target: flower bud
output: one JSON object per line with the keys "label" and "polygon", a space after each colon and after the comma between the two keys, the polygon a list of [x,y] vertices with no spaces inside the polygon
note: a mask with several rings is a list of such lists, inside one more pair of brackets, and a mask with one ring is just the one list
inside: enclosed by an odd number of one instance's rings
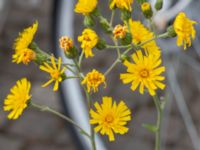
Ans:
{"label": "flower bud", "polygon": [[120,25],[116,25],[113,31],[113,34],[115,39],[120,38],[120,39],[125,38],[126,34],[128,31],[128,29],[126,25],[123,26],[119,24]]}
{"label": "flower bud", "polygon": [[64,36],[59,39],[60,44],[60,48],[63,49],[66,56],[66,57],[70,58],[74,58],[78,55],[78,51],[76,47],[74,45],[72,39],[68,38],[70,37]]}
{"label": "flower bud", "polygon": [[173,26],[169,26],[167,29],[168,37],[176,37],[177,35],[175,31]]}
{"label": "flower bud", "polygon": [[144,17],[148,19],[152,17],[153,13],[151,6],[149,2],[144,2],[146,3],[142,3],[141,8],[142,11],[144,16],[146,16]]}
{"label": "flower bud", "polygon": [[158,11],[162,9],[163,5],[163,0],[157,0],[155,4],[155,9]]}
{"label": "flower bud", "polygon": [[131,18],[131,14],[132,12],[124,9],[124,10],[121,11],[121,17],[122,21],[127,21]]}
{"label": "flower bud", "polygon": [[84,17],[84,26],[87,27],[91,27],[95,25],[95,23],[92,17],[93,16],[87,15]]}
{"label": "flower bud", "polygon": [[147,2],[147,0],[137,0],[138,3],[141,4],[145,2]]}
{"label": "flower bud", "polygon": [[127,32],[124,38],[120,39],[120,43],[123,45],[128,45],[132,43],[132,34]]}
{"label": "flower bud", "polygon": [[99,39],[97,44],[96,47],[98,50],[102,50],[106,48],[106,41],[103,39]]}

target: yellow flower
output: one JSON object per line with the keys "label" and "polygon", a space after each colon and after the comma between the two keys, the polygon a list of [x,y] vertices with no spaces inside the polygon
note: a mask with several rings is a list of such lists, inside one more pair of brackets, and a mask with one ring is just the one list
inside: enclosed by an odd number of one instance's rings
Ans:
{"label": "yellow flower", "polygon": [[33,40],[33,39],[38,27],[38,22],[36,21],[32,26],[25,29],[24,30],[23,32],[19,34],[19,36],[16,40],[14,44],[14,50],[15,52],[12,57],[13,59],[12,61],[17,63],[18,64],[22,62],[25,64],[27,64],[31,61],[35,59],[36,55],[34,51],[33,50],[29,48],[29,46]]}
{"label": "yellow flower", "polygon": [[98,91],[98,86],[102,83],[104,83],[105,87],[106,86],[105,77],[103,74],[94,69],[90,72],[88,73],[87,73],[86,77],[84,79],[81,84],[86,84],[87,86],[87,91],[89,92],[91,91],[91,87],[95,93],[96,92]]}
{"label": "yellow flower", "polygon": [[96,112],[95,111],[91,109],[90,112],[91,117],[90,124],[96,124],[98,125],[94,128],[95,132],[100,132],[103,136],[104,134],[108,135],[109,139],[109,141],[113,141],[115,140],[113,132],[116,133],[123,135],[124,134],[129,131],[128,130],[128,128],[124,126],[128,124],[126,123],[131,120],[131,112],[130,110],[123,101],[120,101],[119,104],[116,104],[116,101],[112,102],[112,98],[110,97],[103,97],[103,102],[101,105],[96,102],[95,104]]}
{"label": "yellow flower", "polygon": [[95,31],[92,30],[88,28],[86,28],[82,33],[82,35],[78,37],[78,41],[82,43],[81,46],[81,47],[83,50],[86,58],[90,57],[88,56],[92,57],[94,56],[92,52],[92,48],[95,47],[98,42],[98,37]]}
{"label": "yellow flower", "polygon": [[183,45],[185,50],[187,48],[187,44],[190,48],[191,44],[191,38],[194,39],[196,35],[196,32],[194,27],[192,26],[197,23],[196,22],[191,20],[188,18],[187,17],[185,13],[181,12],[177,15],[177,16],[174,22],[173,26],[176,33],[178,37],[177,40],[177,45],[179,46]]}
{"label": "yellow flower", "polygon": [[96,0],[79,0],[75,7],[75,12],[80,13],[84,15],[88,15],[90,13],[96,8],[97,4],[98,1]]}
{"label": "yellow flower", "polygon": [[150,94],[150,95],[154,95],[157,93],[155,92],[158,88],[163,89],[165,88],[165,85],[162,83],[160,82],[162,81],[166,78],[160,74],[164,72],[165,72],[165,67],[159,65],[162,63],[162,62],[159,56],[155,56],[151,54],[147,56],[144,56],[141,51],[142,50],[138,50],[137,52],[132,55],[132,58],[134,62],[135,63],[131,63],[127,61],[124,62],[124,64],[127,68],[127,73],[122,74],[121,73],[120,78],[123,82],[125,84],[132,82],[132,84],[131,88],[134,92],[139,85],[139,91],[142,95],[144,92],[144,88],[147,88]]}
{"label": "yellow flower", "polygon": [[31,87],[31,83],[25,78],[22,79],[17,81],[16,83],[17,84],[13,86],[10,91],[12,91],[11,92],[4,101],[4,111],[11,111],[8,116],[9,119],[17,119],[22,114],[24,110],[28,105],[29,99],[30,101],[31,95],[29,94]]}
{"label": "yellow flower", "polygon": [[115,7],[122,9],[124,9],[130,11],[132,10],[132,6],[131,6],[133,2],[133,0],[112,0],[110,4],[110,9],[113,9]]}
{"label": "yellow flower", "polygon": [[[138,44],[145,42],[153,38],[154,37],[154,33],[149,31],[140,21],[134,21],[130,20],[129,22],[131,30],[131,32],[133,39],[133,43],[137,45]],[[142,47],[145,51],[146,54],[160,55],[160,49],[157,45],[155,41],[155,40],[152,41],[147,43],[142,46]]]}
{"label": "yellow flower", "polygon": [[47,63],[45,61],[44,65],[40,65],[40,69],[50,74],[50,78],[51,78],[49,81],[42,85],[42,87],[45,87],[52,83],[54,80],[55,82],[54,86],[53,91],[57,91],[59,86],[59,82],[62,82],[64,76],[64,72],[66,68],[61,68],[62,61],[60,57],[58,59],[57,65],[55,59],[52,55],[51,57],[51,62],[52,66],[51,66]]}
{"label": "yellow flower", "polygon": [[115,39],[119,38],[123,39],[121,38],[125,38],[126,34],[128,31],[128,29],[126,25],[122,26],[123,25],[116,25],[113,31],[113,34]]}
{"label": "yellow flower", "polygon": [[74,46],[72,39],[66,36],[62,36],[59,40],[60,44],[60,48],[62,48],[65,52],[69,52],[67,51]]}

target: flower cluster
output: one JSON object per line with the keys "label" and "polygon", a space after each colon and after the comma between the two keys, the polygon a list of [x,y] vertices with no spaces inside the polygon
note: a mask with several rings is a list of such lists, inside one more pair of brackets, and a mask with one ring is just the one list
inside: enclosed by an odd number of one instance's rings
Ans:
{"label": "flower cluster", "polygon": [[[124,101],[116,102],[110,97],[102,96],[102,103],[94,102],[93,98],[102,84],[106,88],[109,73],[120,63],[127,67],[126,72],[118,74],[123,84],[131,84],[130,89],[134,92],[137,88],[140,94],[149,94],[154,99],[158,113],[162,114],[163,108],[159,99],[158,90],[164,90],[166,86],[164,73],[166,69],[162,63],[162,50],[156,43],[158,38],[168,38],[177,36],[177,46],[181,46],[185,49],[190,46],[196,35],[196,31],[194,25],[198,23],[189,19],[184,12],[180,12],[175,19],[173,25],[169,27],[166,33],[157,35],[152,28],[152,24],[146,25],[139,20],[133,20],[131,15],[132,13],[132,5],[135,0],[110,0],[109,6],[112,11],[111,20],[109,21],[102,15],[97,6],[99,0],[78,0],[74,10],[77,13],[84,15],[85,18],[84,23],[85,27],[77,39],[79,43],[75,46],[73,39],[67,36],[62,36],[59,40],[60,47],[64,52],[66,59],[70,59],[69,63],[64,63],[64,58],[59,57],[57,58],[53,55],[41,50],[37,44],[33,40],[38,28],[38,23],[37,21],[31,26],[23,30],[16,39],[14,43],[14,53],[11,60],[17,64],[22,63],[27,65],[31,62],[35,62],[39,67],[40,70],[46,72],[49,80],[41,86],[45,87],[53,83],[53,91],[58,91],[60,82],[70,79],[78,79],[86,95],[89,109],[91,127],[95,126],[90,135],[73,121],[59,113],[33,104],[30,92],[31,84],[25,77],[20,80],[11,88],[10,92],[4,101],[4,111],[11,111],[8,115],[8,119],[17,119],[29,105],[39,108],[43,111],[48,111],[68,121],[77,127],[86,135],[90,138],[93,144],[93,149],[95,149],[94,138],[94,132],[98,132],[109,137],[109,141],[115,141],[114,133],[123,135],[129,131],[127,124],[132,118],[130,110]],[[92,57],[104,49],[112,49],[116,50],[117,59],[107,69],[101,72],[93,68],[86,75],[82,69],[82,65],[85,58]],[[141,0],[140,3],[141,10],[145,18],[151,23],[153,14],[153,6],[148,2]],[[114,12],[117,7],[120,12],[121,18],[124,25],[114,25]],[[98,30],[102,29],[108,36],[111,40],[106,40],[98,35],[94,27],[98,22],[100,26]],[[153,126],[157,135],[156,141],[159,137],[160,127],[159,123],[158,126]],[[162,9],[162,0],[159,0],[160,3],[155,6],[156,10]],[[66,75],[66,70],[73,74],[70,76]],[[113,45],[108,43],[112,41]],[[93,110],[93,103],[95,108]],[[158,123],[161,119],[159,117]]]}

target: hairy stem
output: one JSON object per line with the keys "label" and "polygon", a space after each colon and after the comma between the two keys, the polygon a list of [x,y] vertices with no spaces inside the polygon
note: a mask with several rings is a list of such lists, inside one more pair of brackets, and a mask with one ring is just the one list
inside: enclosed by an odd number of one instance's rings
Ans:
{"label": "hairy stem", "polygon": [[160,101],[157,95],[152,97],[154,98],[153,99],[156,107],[157,113],[157,121],[156,125],[157,129],[155,134],[156,138],[155,143],[155,150],[160,150],[160,139],[161,141],[160,132],[161,128],[162,114],[162,110],[160,105]]}
{"label": "hairy stem", "polygon": [[35,108],[40,110],[41,111],[47,112],[55,115],[74,125],[74,126],[80,130],[80,132],[87,136],[89,138],[91,138],[89,134],[83,129],[75,122],[73,120],[66,116],[54,110],[47,106],[41,105],[39,105],[35,103],[31,102],[30,105],[31,106]]}

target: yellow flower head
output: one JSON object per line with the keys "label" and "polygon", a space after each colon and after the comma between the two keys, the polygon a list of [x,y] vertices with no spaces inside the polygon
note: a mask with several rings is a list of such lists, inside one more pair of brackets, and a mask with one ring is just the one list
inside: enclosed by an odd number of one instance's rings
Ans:
{"label": "yellow flower head", "polygon": [[132,10],[132,6],[131,6],[133,2],[133,0],[112,0],[110,4],[110,9],[112,9],[116,7],[122,9],[124,9],[130,11]]}
{"label": "yellow flower head", "polygon": [[75,7],[75,12],[80,13],[84,15],[88,15],[90,13],[96,8],[97,4],[98,1],[96,0],[79,0]]}
{"label": "yellow flower head", "polygon": [[[129,22],[131,30],[131,32],[133,39],[133,43],[137,45],[138,44],[145,42],[153,38],[154,37],[154,33],[149,31],[140,21],[134,21],[130,20]],[[154,40],[152,41],[147,43],[142,46],[142,47],[145,51],[146,54],[160,55],[160,49],[157,45],[155,41]]]}
{"label": "yellow flower head", "polygon": [[104,134],[108,135],[109,139],[109,141],[113,141],[115,140],[113,132],[122,135],[129,131],[128,130],[128,128],[124,126],[128,124],[126,123],[131,120],[131,111],[123,101],[120,101],[119,104],[116,104],[116,101],[112,102],[112,98],[110,97],[103,97],[103,102],[101,105],[96,102],[94,105],[95,105],[96,111],[95,111],[91,109],[90,112],[91,117],[90,124],[96,124],[98,125],[94,128],[95,132],[100,132],[103,136]]}
{"label": "yellow flower head", "polygon": [[150,95],[154,95],[157,93],[155,92],[158,88],[163,89],[165,88],[165,85],[162,83],[160,82],[162,81],[166,78],[160,74],[164,72],[165,72],[165,67],[161,66],[160,65],[162,61],[161,60],[159,56],[150,55],[146,56],[142,54],[141,50],[138,50],[137,52],[132,55],[132,58],[134,62],[135,63],[131,63],[127,61],[124,62],[124,64],[127,68],[127,73],[122,74],[121,73],[120,78],[123,82],[125,84],[132,82],[132,84],[131,88],[134,92],[139,85],[139,91],[142,95],[144,92],[144,88],[148,89]]}
{"label": "yellow flower head", "polygon": [[82,33],[82,35],[78,37],[78,41],[82,43],[81,46],[81,47],[83,50],[86,58],[90,57],[88,56],[92,57],[94,56],[92,52],[92,48],[95,47],[98,42],[98,36],[95,31],[92,30],[88,28],[86,28]]}
{"label": "yellow flower head", "polygon": [[87,86],[87,91],[89,92],[91,91],[91,87],[95,93],[96,92],[98,91],[98,87],[101,83],[105,83],[104,84],[106,87],[105,76],[103,74],[94,69],[90,72],[88,73],[87,74],[83,81],[82,80],[82,84],[86,84]]}
{"label": "yellow flower head", "polygon": [[62,48],[65,52],[69,52],[67,51],[74,46],[72,39],[66,36],[62,36],[59,40],[60,44],[60,48]]}
{"label": "yellow flower head", "polygon": [[27,64],[31,61],[35,59],[36,55],[34,51],[29,48],[29,46],[33,40],[33,39],[38,27],[38,22],[36,21],[32,26],[25,29],[24,30],[23,32],[19,34],[19,36],[16,40],[14,44],[14,50],[15,52],[12,57],[13,58],[13,62],[16,62],[18,64],[22,62],[22,63]]}
{"label": "yellow flower head", "polygon": [[57,65],[55,59],[52,55],[51,57],[51,65],[53,66],[51,66],[47,63],[45,61],[44,65],[40,65],[40,69],[50,74],[50,78],[51,78],[49,81],[42,85],[42,87],[46,87],[47,86],[54,81],[55,82],[54,86],[53,91],[57,91],[59,86],[59,82],[62,82],[64,74],[64,72],[66,68],[61,68],[62,61],[60,57],[58,59]]}
{"label": "yellow flower head", "polygon": [[181,12],[177,15],[177,16],[174,22],[173,26],[176,33],[178,37],[177,40],[177,45],[179,46],[183,45],[185,50],[187,48],[187,44],[189,46],[191,46],[191,38],[194,39],[196,35],[196,32],[194,27],[192,26],[197,23],[196,22],[191,20],[188,18],[187,17],[185,13]]}
{"label": "yellow flower head", "polygon": [[24,109],[29,105],[27,104],[31,97],[31,95],[29,94],[31,87],[31,83],[25,78],[22,79],[17,81],[16,83],[17,84],[13,86],[10,91],[12,91],[11,92],[4,101],[4,111],[11,111],[8,116],[9,119],[15,119],[19,118],[19,116],[23,113]]}
{"label": "yellow flower head", "polygon": [[121,38],[125,38],[126,34],[128,31],[128,29],[126,25],[122,26],[123,25],[119,25],[115,26],[115,27],[113,31],[113,34],[115,39],[119,38],[123,39]]}

